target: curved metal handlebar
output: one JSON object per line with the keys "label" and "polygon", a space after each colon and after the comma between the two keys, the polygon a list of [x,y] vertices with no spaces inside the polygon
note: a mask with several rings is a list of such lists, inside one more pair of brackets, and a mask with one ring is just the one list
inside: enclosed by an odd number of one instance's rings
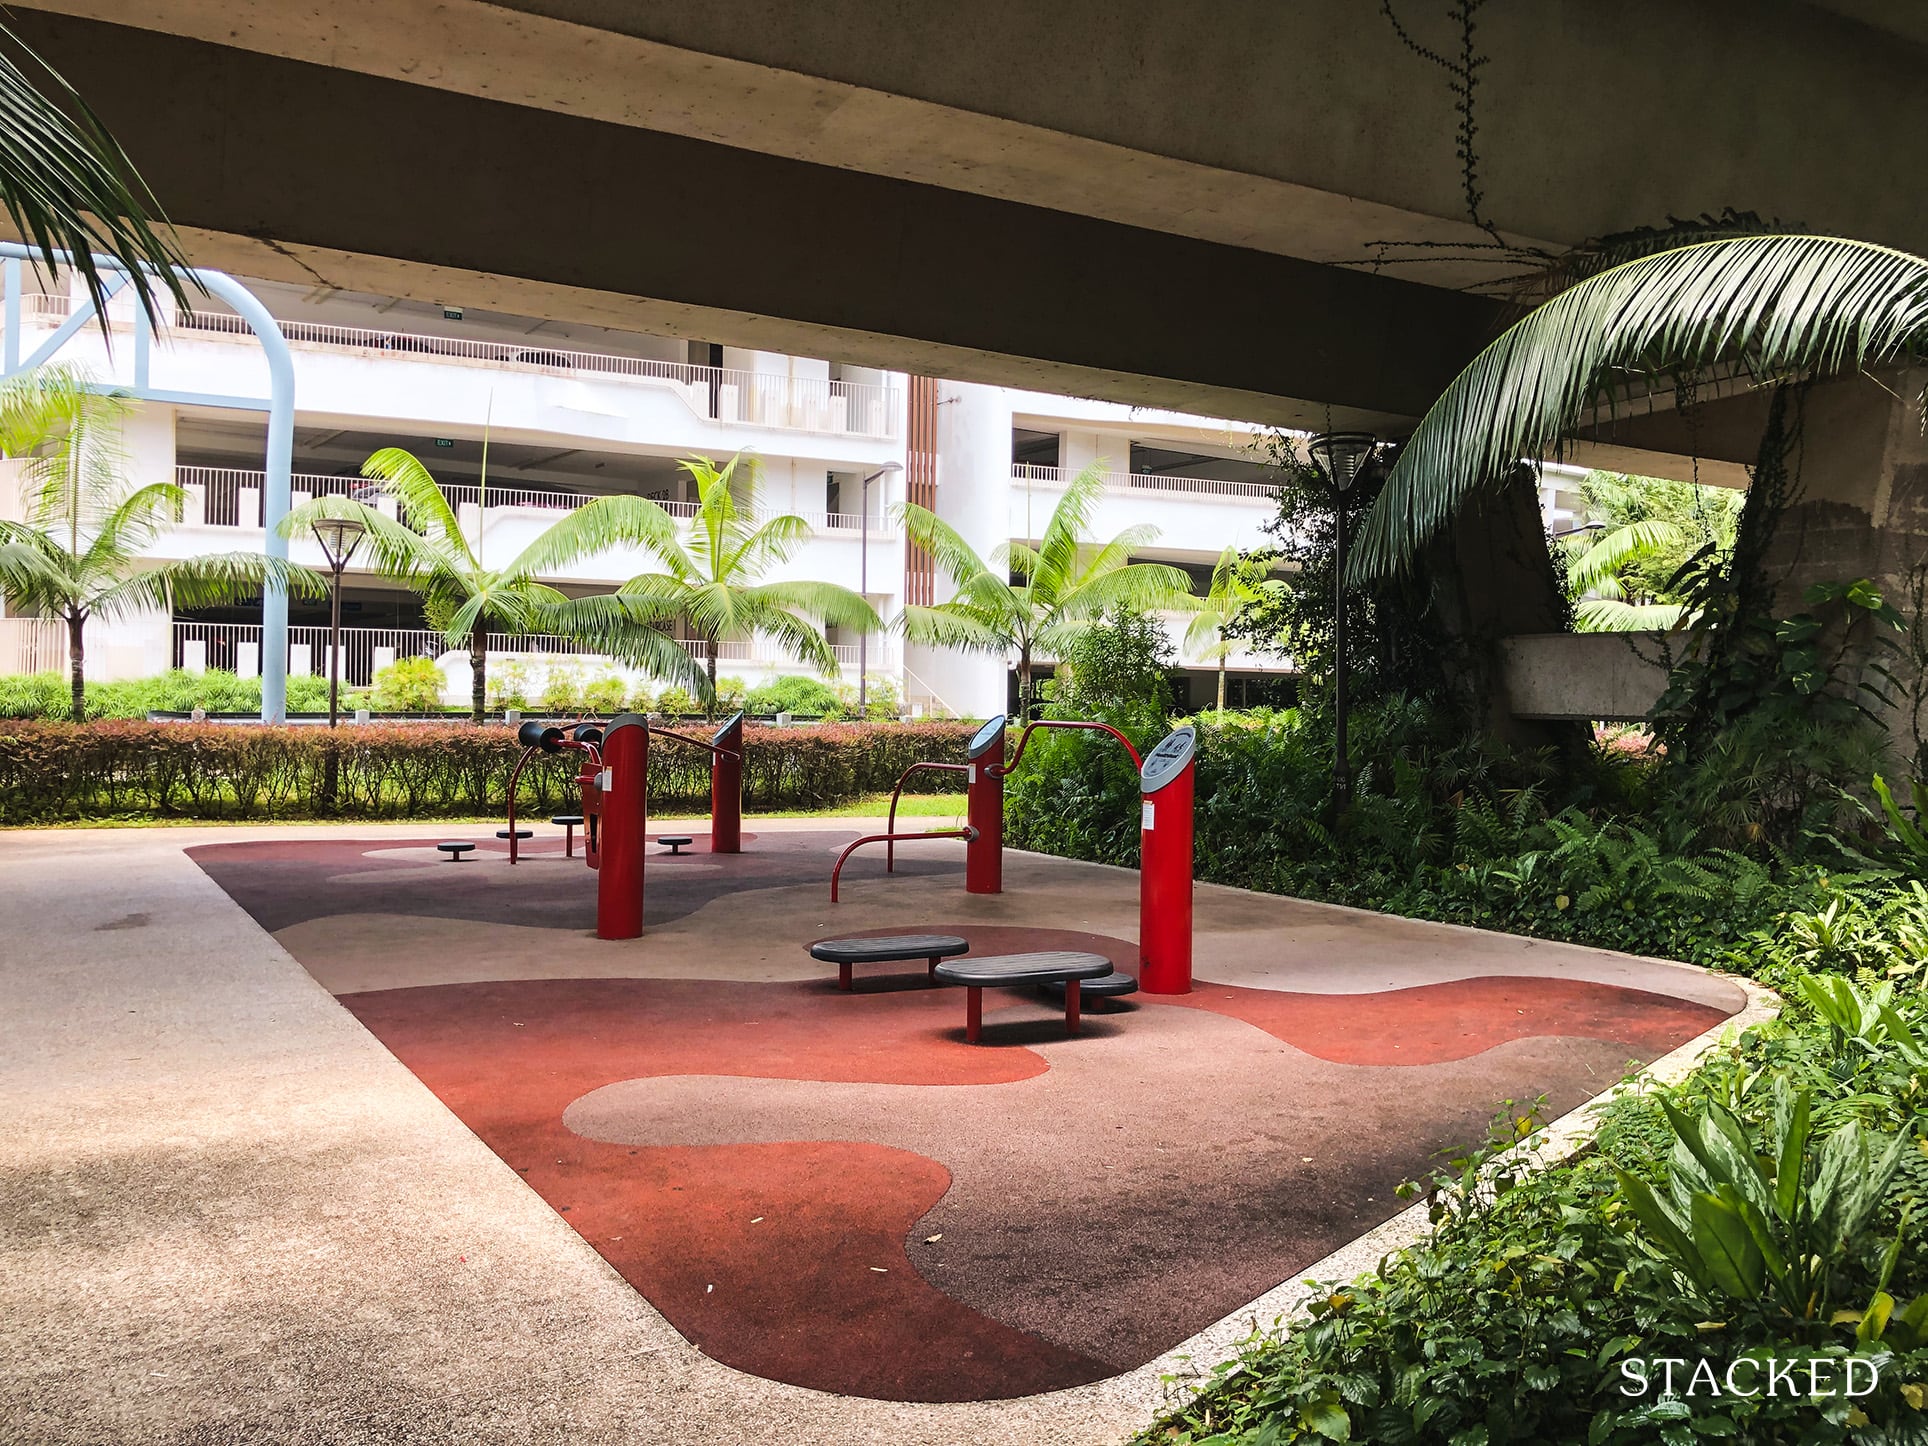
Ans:
{"label": "curved metal handlebar", "polygon": [[737,751],[723,748],[708,740],[704,740],[663,728],[652,727],[650,731],[653,736],[666,737],[706,751],[740,759],[742,755]]}
{"label": "curved metal handlebar", "polygon": [[841,869],[851,853],[863,845],[883,841],[893,842],[898,839],[937,839],[954,838],[969,841],[977,837],[977,830],[966,825],[963,829],[934,831],[921,833],[892,833],[863,836],[849,845],[843,850],[834,866],[830,881],[830,901],[835,904],[838,900],[838,885]]}
{"label": "curved metal handlebar", "polygon": [[519,841],[516,835],[516,792],[519,778],[527,763],[538,754],[577,751],[587,754],[596,768],[601,768],[600,752],[596,744],[565,738],[549,740],[555,747],[546,747],[540,742],[526,747],[512,770],[507,787],[507,829],[509,836],[509,862],[513,865],[519,861]]}
{"label": "curved metal handlebar", "polygon": [[1025,726],[1019,736],[1016,748],[1007,763],[989,765],[998,769],[1000,775],[1007,776],[1015,769],[1024,752],[1031,734],[1036,730],[1047,728],[1107,732],[1118,740],[1130,756],[1135,766],[1142,770],[1142,760],[1136,748],[1122,732],[1108,724],[1073,720],[1035,720]]}
{"label": "curved metal handlebar", "polygon": [[911,774],[919,770],[968,772],[968,765],[963,764],[919,761],[908,766],[900,776],[893,790],[887,825],[892,840],[887,844],[886,863],[886,872],[894,872],[894,853],[895,819],[903,786]]}

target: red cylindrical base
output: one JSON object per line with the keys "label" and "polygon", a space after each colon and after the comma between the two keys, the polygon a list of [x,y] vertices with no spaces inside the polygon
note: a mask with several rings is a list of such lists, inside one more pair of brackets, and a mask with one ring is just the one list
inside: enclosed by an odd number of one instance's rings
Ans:
{"label": "red cylindrical base", "polygon": [[608,940],[636,938],[643,932],[644,884],[647,833],[646,796],[648,733],[645,721],[633,714],[613,720],[600,748],[603,766],[600,819],[597,937]]}
{"label": "red cylindrical base", "polygon": [[996,894],[1002,892],[1002,826],[1004,799],[1003,765],[1005,746],[1005,732],[1000,726],[991,740],[968,759],[967,790],[967,823],[977,832],[966,844],[966,890],[972,894]]}
{"label": "red cylindrical base", "polygon": [[1192,988],[1193,854],[1194,764],[1188,760],[1180,771],[1155,792],[1146,794],[1142,801],[1141,848],[1140,988],[1151,994],[1184,994]]}
{"label": "red cylindrical base", "polygon": [[712,808],[710,852],[720,854],[741,853],[741,839],[743,719],[740,713],[718,732],[712,743],[719,751],[712,753]]}

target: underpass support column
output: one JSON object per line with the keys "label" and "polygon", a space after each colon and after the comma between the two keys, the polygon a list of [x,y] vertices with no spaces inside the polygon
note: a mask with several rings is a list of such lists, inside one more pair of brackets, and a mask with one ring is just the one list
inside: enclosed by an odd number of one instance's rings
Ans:
{"label": "underpass support column", "polygon": [[1192,975],[1195,730],[1188,724],[1164,738],[1147,757],[1141,771],[1141,847],[1140,988],[1151,994],[1183,994],[1191,991]]}
{"label": "underpass support column", "polygon": [[600,814],[597,937],[608,940],[637,938],[643,931],[644,879],[647,828],[646,809],[648,742],[647,721],[634,713],[617,716],[609,725],[601,744]]}
{"label": "underpass support column", "polygon": [[1002,832],[1006,720],[1000,716],[987,721],[972,738],[967,748],[967,823],[976,832],[967,842],[966,867],[966,890],[972,894],[996,894],[1002,892]]}

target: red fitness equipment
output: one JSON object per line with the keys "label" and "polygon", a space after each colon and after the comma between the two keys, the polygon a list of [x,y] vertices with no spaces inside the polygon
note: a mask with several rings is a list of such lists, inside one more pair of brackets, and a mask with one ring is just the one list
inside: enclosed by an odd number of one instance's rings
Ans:
{"label": "red fitness equipment", "polygon": [[[580,791],[586,792],[586,781],[601,765],[598,747],[603,737],[603,730],[594,724],[580,724],[569,730],[531,720],[523,723],[518,731],[518,741],[524,744],[524,750],[511,772],[507,788],[509,862],[513,865],[519,861],[519,841],[516,835],[516,792],[520,775],[530,760],[539,753],[556,754],[566,750],[581,751],[585,758],[577,782]],[[594,856],[594,832],[585,811],[585,856]]]}
{"label": "red fitness equipment", "polygon": [[741,853],[741,802],[743,713],[739,712],[723,724],[709,741],[658,726],[650,729],[654,735],[707,751],[711,753],[711,853]]}
{"label": "red fitness equipment", "polygon": [[1185,994],[1192,988],[1194,791],[1196,734],[1192,726],[1185,724],[1153,748],[1141,767],[1140,987],[1150,994]]}
{"label": "red fitness equipment", "polygon": [[[1127,737],[1108,724],[1070,720],[1037,720],[1024,727],[1009,761],[1002,761],[1006,723],[1001,717],[988,721],[970,741],[965,765],[919,762],[904,772],[891,799],[891,832],[862,838],[845,849],[832,876],[831,901],[837,901],[837,878],[845,857],[864,843],[887,841],[887,870],[894,870],[894,841],[901,838],[962,837],[967,840],[966,886],[968,893],[1001,893],[1003,780],[1017,768],[1032,733],[1043,728],[1111,733],[1139,768],[1141,788],[1140,988],[1151,994],[1189,993],[1192,986],[1193,856],[1196,734],[1190,724],[1173,731],[1142,759]],[[918,769],[967,772],[967,829],[928,834],[898,833],[894,826],[896,808],[905,780]]]}
{"label": "red fitness equipment", "polygon": [[583,787],[583,811],[588,839],[585,862],[598,871],[597,938],[612,940],[636,938],[642,934],[646,845],[646,805],[649,729],[646,718],[629,712],[611,720],[601,744],[601,768]]}

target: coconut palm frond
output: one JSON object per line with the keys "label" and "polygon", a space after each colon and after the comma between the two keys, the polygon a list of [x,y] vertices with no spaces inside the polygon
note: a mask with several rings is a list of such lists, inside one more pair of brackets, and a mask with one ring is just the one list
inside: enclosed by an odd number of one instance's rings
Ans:
{"label": "coconut palm frond", "polygon": [[600,496],[573,509],[529,543],[504,571],[517,578],[532,578],[555,573],[591,557],[627,546],[638,546],[656,553],[675,536],[676,522],[658,503],[638,496]]}
{"label": "coconut palm frond", "polygon": [[372,453],[362,465],[362,475],[375,481],[397,500],[408,523],[450,553],[475,565],[477,561],[452,506],[424,464],[406,449],[391,446]]}
{"label": "coconut palm frond", "polygon": [[1003,654],[1013,645],[1009,625],[999,618],[947,603],[933,606],[910,605],[902,609],[896,625],[910,641],[964,651]]}
{"label": "coconut palm frond", "polygon": [[1682,605],[1658,603],[1632,604],[1619,599],[1589,598],[1577,603],[1575,615],[1575,630],[1579,632],[1618,632],[1675,629],[1687,612]]}
{"label": "coconut palm frond", "polygon": [[903,503],[894,510],[911,543],[931,555],[938,568],[956,586],[962,586],[974,576],[991,572],[985,561],[967,541],[949,524],[927,509],[912,503]]}
{"label": "coconut palm frond", "polygon": [[1366,581],[1405,566],[1469,496],[1499,485],[1520,459],[1556,455],[1562,437],[1616,381],[1737,361],[1759,377],[1830,373],[1906,359],[1928,342],[1928,260],[1888,248],[1824,236],[1774,235],[1720,239],[1639,257],[1589,277],[1534,310],[1479,355],[1446,389],[1403,448],[1359,535],[1353,557],[1353,577]]}
{"label": "coconut palm frond", "polygon": [[1604,586],[1625,567],[1644,558],[1681,547],[1686,541],[1686,534],[1679,526],[1666,519],[1643,519],[1614,528],[1588,541],[1580,537],[1567,539],[1572,552],[1567,574],[1568,587],[1576,594]]}
{"label": "coconut palm frond", "polygon": [[668,680],[700,696],[708,681],[686,647],[659,625],[669,619],[648,602],[615,594],[604,594],[565,600],[553,605],[543,614],[546,626],[598,652],[640,669],[654,678]]}
{"label": "coconut palm frond", "polygon": [[267,586],[277,583],[293,596],[316,599],[327,597],[327,580],[306,567],[255,553],[208,554],[166,563],[137,572],[95,593],[89,611],[102,618],[122,618],[146,612],[237,605],[259,597]]}
{"label": "coconut palm frond", "polygon": [[[98,251],[127,265],[134,292],[150,318],[160,320],[159,303],[163,292],[185,308],[190,303],[179,278],[188,269],[184,256],[166,231],[157,203],[121,147],[73,87],[4,25],[0,36],[25,55],[40,84],[5,54],[0,54],[0,198],[18,233],[43,253],[66,251],[106,327],[106,283],[93,257]],[[48,255],[46,264],[53,273],[59,272]]]}
{"label": "coconut palm frond", "polygon": [[828,625],[860,633],[877,633],[883,625],[873,607],[858,593],[833,583],[802,580],[787,580],[757,585],[744,591],[744,598],[758,609],[773,609],[820,618]]}
{"label": "coconut palm frond", "polygon": [[1134,612],[1189,611],[1196,600],[1190,592],[1190,576],[1181,569],[1166,564],[1140,563],[1116,568],[1085,581],[1063,599],[1063,612],[1069,617],[1090,618],[1115,609]]}

